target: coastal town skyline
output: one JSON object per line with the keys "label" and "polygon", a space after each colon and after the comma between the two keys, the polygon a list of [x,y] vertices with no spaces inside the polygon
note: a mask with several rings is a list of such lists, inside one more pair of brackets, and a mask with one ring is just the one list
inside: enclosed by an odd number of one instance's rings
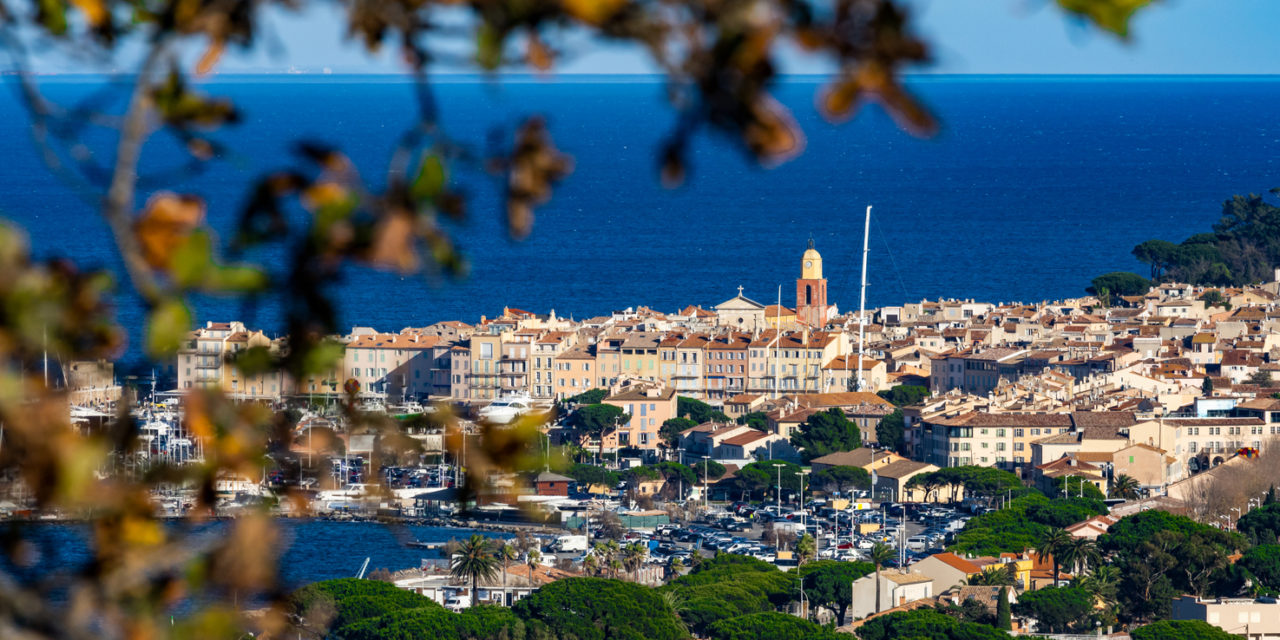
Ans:
{"label": "coastal town skyline", "polygon": [[1280,635],[1280,415],[1280,58],[1272,44],[1280,3],[1270,0],[388,0],[321,3],[308,0],[0,0],[0,72],[12,90],[0,96],[0,638],[142,640],[1277,640]]}

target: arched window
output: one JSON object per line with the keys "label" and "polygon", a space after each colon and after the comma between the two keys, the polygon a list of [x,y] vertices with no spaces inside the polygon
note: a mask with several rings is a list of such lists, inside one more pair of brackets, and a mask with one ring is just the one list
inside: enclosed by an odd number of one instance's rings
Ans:
{"label": "arched window", "polygon": [[812,285],[806,285],[805,292],[805,302],[807,306],[812,304]]}

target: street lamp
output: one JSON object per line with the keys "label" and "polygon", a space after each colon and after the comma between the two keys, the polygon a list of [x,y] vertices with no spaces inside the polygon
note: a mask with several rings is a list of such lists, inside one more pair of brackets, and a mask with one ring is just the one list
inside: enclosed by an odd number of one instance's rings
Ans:
{"label": "street lamp", "polygon": [[704,499],[704,510],[708,509],[708,486],[709,464],[709,456],[704,455],[701,456],[704,461],[703,495]]}
{"label": "street lamp", "polygon": [[805,507],[803,502],[804,490],[804,475],[802,469],[796,472],[800,482],[799,494],[797,498],[797,506],[800,508],[802,521],[802,527],[804,527],[806,523],[806,516]]}
{"label": "street lamp", "polygon": [[777,486],[777,503],[778,515],[781,516],[781,470],[784,465],[785,464],[777,463],[772,464],[777,470],[778,477]]}
{"label": "street lamp", "polygon": [[[1232,507],[1231,510],[1236,512],[1236,518],[1235,520],[1237,523],[1241,513],[1241,509],[1237,507]],[[1229,521],[1230,523],[1230,518]]]}

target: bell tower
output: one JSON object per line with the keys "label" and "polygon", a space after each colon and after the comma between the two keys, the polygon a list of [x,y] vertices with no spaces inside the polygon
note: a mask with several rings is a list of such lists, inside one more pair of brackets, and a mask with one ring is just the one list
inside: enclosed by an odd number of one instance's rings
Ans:
{"label": "bell tower", "polygon": [[797,281],[797,288],[795,308],[798,321],[815,328],[823,328],[827,323],[827,280],[823,277],[821,256],[814,247],[814,241],[810,237],[807,250],[803,253],[801,268],[801,276]]}

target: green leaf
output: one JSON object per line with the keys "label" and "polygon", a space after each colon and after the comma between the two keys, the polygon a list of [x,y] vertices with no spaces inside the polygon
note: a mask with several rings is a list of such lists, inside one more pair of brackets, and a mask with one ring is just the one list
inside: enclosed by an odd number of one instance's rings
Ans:
{"label": "green leaf", "polygon": [[316,375],[330,373],[343,357],[345,346],[339,342],[328,340],[320,343],[308,351],[303,358],[303,374],[308,375]]}
{"label": "green leaf", "polygon": [[146,343],[148,355],[154,359],[171,356],[177,351],[189,330],[191,323],[191,314],[185,303],[181,299],[173,298],[161,302],[151,310],[148,320]]}
{"label": "green leaf", "polygon": [[410,192],[412,197],[419,202],[433,200],[442,192],[447,180],[446,169],[442,160],[436,153],[425,153],[421,161],[418,173],[411,186]]}
{"label": "green leaf", "polygon": [[498,29],[486,22],[482,22],[477,28],[476,37],[476,59],[478,64],[486,70],[494,70],[500,65],[502,56],[503,36]]}
{"label": "green leaf", "polygon": [[66,3],[61,0],[39,0],[38,21],[51,33],[55,35],[64,35],[67,30]]}
{"label": "green leaf", "polygon": [[1123,38],[1127,38],[1129,22],[1134,13],[1150,4],[1153,0],[1057,0],[1059,5],[1065,10],[1082,16],[1094,22],[1098,27],[1114,33]]}
{"label": "green leaf", "polygon": [[177,284],[185,288],[194,288],[202,286],[208,278],[213,265],[212,248],[212,239],[207,230],[196,230],[186,237],[181,246],[174,254],[171,265],[172,274]]}
{"label": "green leaf", "polygon": [[232,265],[230,266],[218,266],[210,272],[210,277],[205,284],[205,290],[212,292],[235,293],[247,293],[265,290],[268,285],[268,279],[265,273],[259,268],[246,265]]}
{"label": "green leaf", "polygon": [[270,371],[274,364],[274,359],[268,347],[258,346],[241,351],[236,357],[234,364],[243,376],[248,377],[257,375]]}

